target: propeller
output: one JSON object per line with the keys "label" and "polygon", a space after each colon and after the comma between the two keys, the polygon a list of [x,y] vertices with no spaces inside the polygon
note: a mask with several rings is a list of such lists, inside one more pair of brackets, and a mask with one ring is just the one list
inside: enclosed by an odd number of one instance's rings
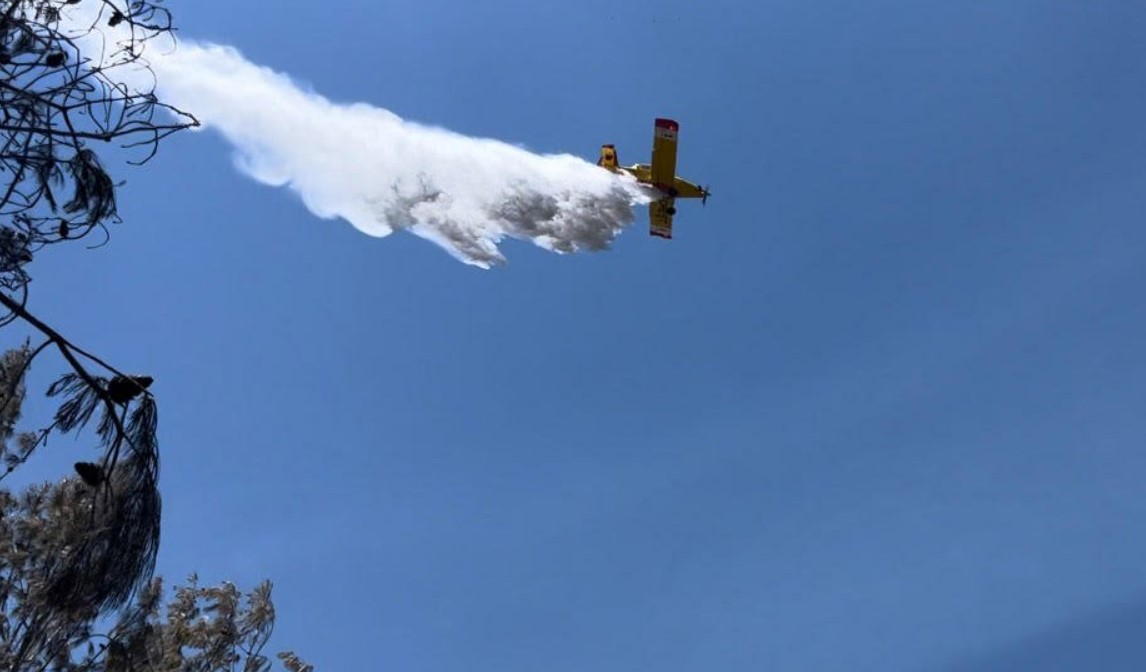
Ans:
{"label": "propeller", "polygon": [[708,187],[702,187],[702,206],[705,206],[710,195],[710,191],[709,191]]}

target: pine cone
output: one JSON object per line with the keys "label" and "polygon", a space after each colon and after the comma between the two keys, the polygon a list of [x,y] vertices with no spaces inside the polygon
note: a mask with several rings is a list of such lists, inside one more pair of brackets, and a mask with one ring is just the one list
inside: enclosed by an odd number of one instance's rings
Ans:
{"label": "pine cone", "polygon": [[88,462],[78,462],[74,464],[75,470],[87,485],[94,487],[98,487],[104,480],[104,473],[102,467],[96,464]]}
{"label": "pine cone", "polygon": [[149,376],[116,376],[108,383],[107,392],[111,399],[115,403],[124,404],[137,396],[149,387],[153,383],[153,378]]}

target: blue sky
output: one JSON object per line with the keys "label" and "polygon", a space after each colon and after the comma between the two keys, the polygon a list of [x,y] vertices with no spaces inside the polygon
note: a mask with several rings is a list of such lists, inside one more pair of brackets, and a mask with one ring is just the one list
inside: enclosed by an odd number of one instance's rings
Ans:
{"label": "blue sky", "polygon": [[[60,251],[36,260],[33,304],[43,318],[119,366],[153,374],[161,408],[165,516],[160,571],[174,580],[197,570],[206,581],[274,579],[279,618],[274,640],[329,671],[373,665],[398,670],[832,670],[1141,669],[1146,600],[1144,360],[1143,249],[1146,10],[1140,3],[1012,2],[580,2],[281,3],[274,8],[204,0],[170,4],[185,37],[223,42],[341,102],[361,101],[452,130],[593,159],[601,142],[616,142],[624,162],[646,159],[655,115],[681,122],[680,175],[713,186],[708,208],[682,203],[672,243],[647,237],[643,217],[606,253],[560,257],[524,243],[507,243],[508,266],[488,272],[465,266],[414,235],[367,238],[344,222],[315,219],[290,192],[264,187],[235,171],[227,143],[210,132],[176,136],[144,170],[118,166],[124,223],[103,249]],[[28,473],[58,476],[84,448],[61,440],[39,455]]]}

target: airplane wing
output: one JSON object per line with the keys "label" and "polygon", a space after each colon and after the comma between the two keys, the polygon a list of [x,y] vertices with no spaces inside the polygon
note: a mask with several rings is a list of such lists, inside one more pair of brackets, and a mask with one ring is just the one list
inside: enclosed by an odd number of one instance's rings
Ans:
{"label": "airplane wing", "polygon": [[677,151],[677,143],[678,125],[676,121],[664,118],[657,118],[655,122],[650,180],[653,185],[667,193],[673,186],[675,178]]}
{"label": "airplane wing", "polygon": [[668,239],[672,239],[672,223],[675,199],[668,197],[650,203],[648,207],[650,220],[650,235]]}

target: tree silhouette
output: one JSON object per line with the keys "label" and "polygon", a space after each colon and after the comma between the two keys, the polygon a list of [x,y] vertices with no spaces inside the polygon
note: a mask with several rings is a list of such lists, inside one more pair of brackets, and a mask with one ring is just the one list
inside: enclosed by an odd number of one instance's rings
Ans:
{"label": "tree silhouette", "polygon": [[[30,312],[28,263],[52,245],[82,241],[99,231],[98,246],[108,241],[109,225],[117,223],[116,187],[97,151],[136,164],[148,161],[169,134],[198,124],[193,117],[159,100],[143,52],[147,42],[172,36],[171,16],[158,0],[0,0],[0,306],[0,329],[19,322],[39,333],[38,339],[7,353],[0,362],[0,454],[6,465],[1,480],[19,466],[54,433],[94,432],[101,454],[97,460],[76,462],[78,481],[49,493],[75,507],[86,507],[85,522],[71,530],[67,547],[39,565],[34,583],[38,621],[26,619],[21,642],[60,635],[59,624],[79,622],[124,606],[151,577],[159,542],[161,505],[158,484],[157,406],[147,376],[126,373],[78,346]],[[68,370],[46,390],[61,401],[50,425],[34,432],[15,432],[28,368],[41,354],[56,352]]]}
{"label": "tree silhouette", "polygon": [[[144,584],[133,602],[111,619],[96,620],[99,610],[94,604],[61,609],[55,595],[58,565],[53,559],[69,553],[69,549],[88,543],[87,528],[93,524],[92,510],[96,511],[96,524],[103,524],[99,492],[77,478],[68,478],[59,483],[37,485],[16,496],[0,490],[0,572],[0,603],[5,607],[0,617],[0,668],[6,672],[228,672],[239,669],[249,672],[268,671],[273,663],[264,653],[273,629],[275,614],[269,581],[260,584],[244,596],[232,583],[202,587],[194,576],[176,589],[164,605],[162,582],[158,578]],[[290,652],[277,654],[283,667],[290,672],[308,672],[313,669]]]}

